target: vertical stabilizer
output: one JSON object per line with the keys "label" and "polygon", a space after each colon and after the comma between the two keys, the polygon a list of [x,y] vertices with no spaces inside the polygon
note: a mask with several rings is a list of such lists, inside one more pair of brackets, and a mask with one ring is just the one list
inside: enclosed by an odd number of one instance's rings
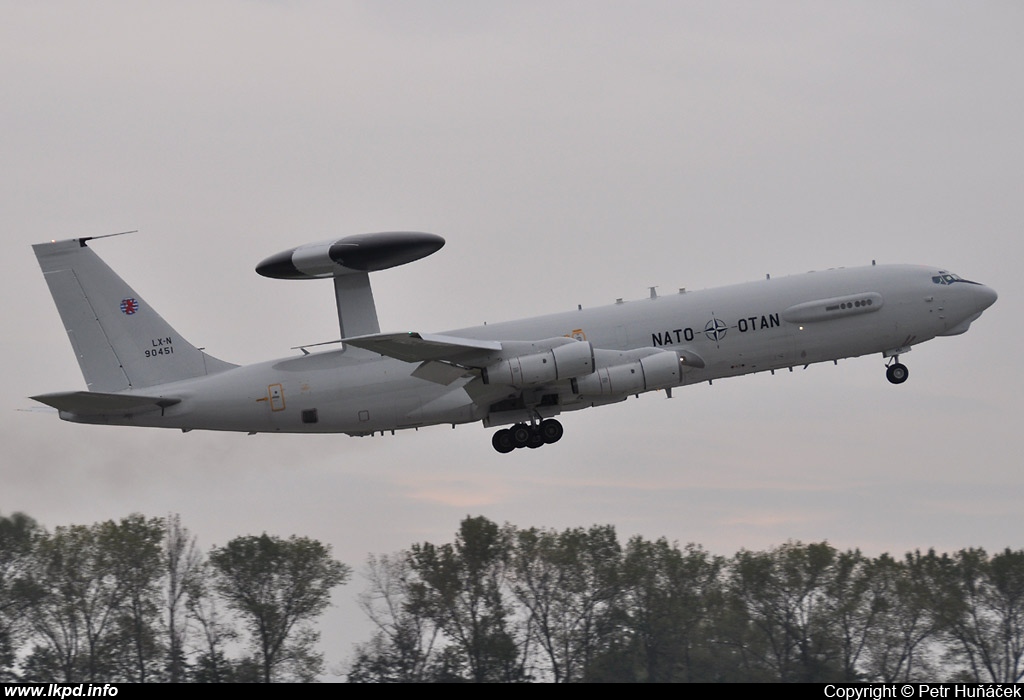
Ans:
{"label": "vertical stabilizer", "polygon": [[207,355],[187,341],[175,330],[86,245],[89,237],[32,245],[90,391],[113,392],[152,386],[224,371],[235,366]]}

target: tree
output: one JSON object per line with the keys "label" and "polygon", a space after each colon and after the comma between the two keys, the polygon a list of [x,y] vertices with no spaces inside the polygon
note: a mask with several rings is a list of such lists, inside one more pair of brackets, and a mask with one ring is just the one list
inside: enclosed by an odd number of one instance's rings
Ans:
{"label": "tree", "polygon": [[605,651],[588,670],[587,679],[596,681],[663,682],[728,680],[720,675],[718,666],[731,668],[736,664],[721,662],[716,666],[710,660],[729,655],[729,649],[709,651],[709,643],[715,638],[710,626],[712,602],[719,595],[722,560],[691,544],[682,549],[662,538],[652,542],[636,535],[627,542],[619,575],[620,593],[615,602],[616,633]]}
{"label": "tree", "polygon": [[65,682],[108,680],[145,681],[150,677],[158,650],[155,640],[156,592],[159,570],[162,521],[132,514],[118,522],[108,521],[89,526],[58,527],[52,534],[42,533],[35,539],[31,566],[26,576],[26,593],[29,599],[28,611],[37,643],[25,665],[34,673],[32,680],[47,680],[59,677]]}
{"label": "tree", "polygon": [[457,657],[465,661],[472,682],[506,682],[523,680],[526,636],[515,628],[505,589],[505,580],[510,553],[510,532],[483,517],[467,518],[461,522],[455,543],[438,546],[428,543],[414,545],[409,555],[410,566],[418,579],[410,585],[409,611],[430,618],[454,644]]}
{"label": "tree", "polygon": [[986,567],[987,585],[982,595],[983,615],[988,618],[987,625],[982,628],[990,630],[989,642],[992,650],[987,656],[992,682],[1019,683],[1024,677],[1024,550],[1013,551],[1006,547],[1003,552],[991,556]]}
{"label": "tree", "polygon": [[571,529],[560,532],[533,528],[514,532],[511,568],[512,592],[529,613],[529,628],[546,655],[554,683],[583,680],[587,668],[609,630],[612,605],[619,593],[619,574],[622,553],[613,525]]}
{"label": "tree", "polygon": [[[320,615],[330,603],[330,590],[348,580],[350,568],[333,559],[329,547],[311,539],[293,536],[286,540],[265,534],[235,538],[221,548],[214,547],[209,558],[216,575],[216,589],[231,608],[241,615],[249,628],[261,667],[263,681],[268,683],[277,677],[280,664],[292,652],[301,652],[310,646],[310,633],[302,627]],[[298,640],[300,648],[289,648],[288,643]]]}
{"label": "tree", "polygon": [[874,595],[870,585],[869,570],[869,560],[858,550],[837,553],[829,574],[823,582],[822,589],[824,611],[839,651],[843,682],[853,682],[864,680],[859,670],[860,660],[877,628],[881,610],[881,600]]}
{"label": "tree", "polygon": [[410,585],[414,577],[407,552],[394,555],[369,556],[365,575],[369,582],[369,589],[359,596],[359,605],[378,629],[371,641],[358,646],[355,659],[349,671],[348,678],[350,682],[424,682],[440,680],[437,676],[435,646],[441,631],[429,616],[417,613],[409,607]]}
{"label": "tree", "polygon": [[26,628],[25,612],[27,605],[24,587],[24,578],[31,557],[32,539],[40,529],[33,519],[22,513],[15,513],[8,517],[0,516],[0,682],[11,682],[19,679],[14,670],[17,651],[20,645],[22,635]]}
{"label": "tree", "polygon": [[224,646],[238,638],[238,633],[230,623],[223,620],[215,596],[210,592],[209,581],[212,577],[210,563],[200,564],[197,574],[186,581],[185,604],[189,619],[198,623],[198,635],[201,641],[192,666],[190,678],[193,682],[206,683],[226,683],[235,681],[237,668],[229,659]]}
{"label": "tree", "polygon": [[167,639],[167,680],[173,683],[185,681],[186,660],[185,645],[188,618],[187,613],[188,592],[193,581],[202,571],[202,559],[196,547],[195,538],[181,524],[179,514],[167,516],[164,523],[163,562],[165,588],[164,605]]}
{"label": "tree", "polygon": [[161,648],[158,638],[159,588],[162,575],[162,547],[165,525],[164,520],[133,514],[117,522],[109,521],[95,525],[98,561],[97,566],[113,578],[121,596],[118,618],[119,633],[124,642],[122,649],[123,663],[121,676],[131,683],[159,679]]}
{"label": "tree", "polygon": [[789,543],[768,552],[740,551],[733,560],[730,594],[744,609],[749,619],[746,638],[740,642],[755,674],[759,670],[770,674],[764,680],[787,682],[820,682],[843,679],[840,646],[823,598],[824,589],[835,573],[836,550],[826,543],[808,544]]}
{"label": "tree", "polygon": [[419,544],[403,555],[370,559],[372,588],[364,608],[379,628],[373,639],[359,648],[350,681],[472,680],[481,682],[576,681],[908,682],[942,680],[948,682],[1018,682],[1024,679],[1024,551],[1006,550],[990,557],[981,549],[965,549],[953,555],[913,552],[898,560],[886,554],[870,560],[858,550],[837,551],[827,543],[790,543],[764,551],[741,551],[728,560],[709,554],[695,544],[686,547],[635,537],[621,548],[611,526],[557,532],[544,529],[520,530],[479,517],[464,519],[453,544]]}
{"label": "tree", "polygon": [[948,560],[952,567],[944,581],[950,588],[944,604],[937,611],[941,628],[956,644],[952,655],[963,659],[968,671],[964,679],[972,682],[1017,683],[1024,677],[1024,551],[1007,550],[990,558],[983,549],[963,549]]}
{"label": "tree", "polygon": [[901,562],[885,554],[870,561],[866,566],[865,579],[869,582],[871,605],[877,616],[861,658],[861,666],[866,680],[886,683],[923,681],[936,678],[931,662],[931,642],[935,641],[936,626],[932,608],[935,598],[930,589],[927,571],[932,568],[927,562],[934,560],[934,552],[924,557],[919,553],[909,554]]}

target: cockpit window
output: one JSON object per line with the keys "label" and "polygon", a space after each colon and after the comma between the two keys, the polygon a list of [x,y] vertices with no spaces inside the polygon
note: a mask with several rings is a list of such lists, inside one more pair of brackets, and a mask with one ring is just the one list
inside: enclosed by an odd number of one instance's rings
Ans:
{"label": "cockpit window", "polygon": [[932,277],[932,282],[936,284],[947,285],[960,281],[965,281],[960,276],[943,271],[940,271],[938,275]]}

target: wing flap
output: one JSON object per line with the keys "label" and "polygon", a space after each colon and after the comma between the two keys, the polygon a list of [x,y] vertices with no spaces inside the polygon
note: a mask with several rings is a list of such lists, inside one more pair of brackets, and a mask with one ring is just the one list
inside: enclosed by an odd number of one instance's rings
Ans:
{"label": "wing flap", "polygon": [[51,393],[30,397],[35,400],[64,412],[80,415],[99,415],[115,413],[123,415],[163,409],[181,402],[181,399],[174,398],[143,396],[130,394],[76,391]]}
{"label": "wing flap", "polygon": [[412,372],[412,376],[435,383],[447,386],[471,372],[463,367],[442,362],[432,361],[428,361],[420,364],[418,368]]}

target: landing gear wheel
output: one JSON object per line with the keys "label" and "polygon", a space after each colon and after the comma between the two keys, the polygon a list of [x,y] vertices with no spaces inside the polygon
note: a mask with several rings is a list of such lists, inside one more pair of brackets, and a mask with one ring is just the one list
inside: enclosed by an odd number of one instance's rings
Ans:
{"label": "landing gear wheel", "polygon": [[560,422],[553,419],[548,419],[541,422],[539,426],[539,431],[545,444],[551,444],[556,442],[562,437],[564,430]]}
{"label": "landing gear wheel", "polygon": [[513,451],[515,448],[511,431],[507,429],[500,429],[492,436],[492,445],[497,452],[504,454]]}
{"label": "landing gear wheel", "polygon": [[898,362],[896,362],[888,367],[886,371],[886,376],[889,382],[896,384],[900,384],[906,381],[909,375],[909,372],[906,366]]}
{"label": "landing gear wheel", "polygon": [[525,446],[531,449],[535,449],[543,446],[546,443],[539,427],[530,427],[530,438]]}
{"label": "landing gear wheel", "polygon": [[522,422],[513,426],[509,429],[514,447],[519,448],[527,446],[530,440],[532,432],[530,427]]}
{"label": "landing gear wheel", "polygon": [[492,437],[492,445],[497,452],[504,454],[519,448],[526,448],[535,449],[558,441],[563,436],[563,427],[559,421],[552,419],[546,419],[537,424],[517,423],[508,428],[498,430]]}

